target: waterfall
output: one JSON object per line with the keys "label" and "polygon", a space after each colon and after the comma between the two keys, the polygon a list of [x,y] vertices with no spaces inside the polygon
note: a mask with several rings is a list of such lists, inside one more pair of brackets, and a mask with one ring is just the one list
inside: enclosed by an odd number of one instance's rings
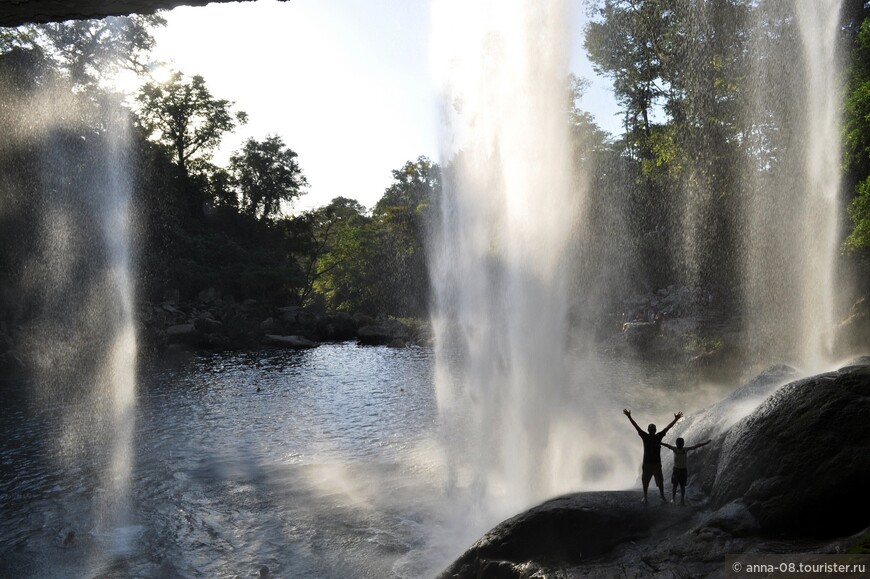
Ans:
{"label": "waterfall", "polygon": [[[745,209],[744,292],[747,322],[747,343],[754,361],[787,361],[807,371],[821,371],[832,362],[830,337],[835,317],[836,292],[835,271],[839,236],[840,142],[839,114],[841,102],[838,42],[840,0],[819,2],[768,3],[766,18],[756,18],[751,47],[753,66],[745,118],[758,138],[754,146],[754,166],[747,169],[749,197]],[[768,148],[770,126],[778,131],[775,142],[786,145],[776,150]]]}
{"label": "waterfall", "polygon": [[[99,539],[109,557],[124,554],[132,548],[130,494],[135,415],[137,345],[134,312],[131,199],[133,162],[127,132],[131,126],[128,110],[119,104],[92,101],[61,85],[54,89],[16,91],[7,84],[0,88],[6,97],[3,118],[9,138],[3,147],[2,192],[4,217],[28,223],[19,243],[21,266],[16,268],[14,314],[20,327],[19,339],[26,356],[31,385],[28,394],[31,410],[37,415],[50,417],[56,432],[43,441],[64,500],[57,503],[57,518],[81,536],[88,532]],[[83,506],[75,489],[91,489],[89,505]],[[12,162],[26,153],[27,163]],[[106,561],[94,560],[92,566],[101,567]]]}
{"label": "waterfall", "polygon": [[[595,382],[595,355],[581,359],[571,349],[572,339],[590,340],[592,329],[577,326],[598,315],[602,296],[625,295],[626,277],[602,275],[583,269],[583,255],[609,255],[610,261],[592,260],[597,266],[630,272],[640,256],[611,254],[594,244],[621,243],[622,229],[588,237],[595,228],[584,176],[572,174],[566,82],[571,25],[564,2],[457,2],[442,0],[433,6],[433,58],[443,106],[444,192],[430,250],[436,356],[435,378],[449,489],[463,491],[492,520],[564,491],[623,486],[634,477],[620,453],[603,444],[618,418],[602,416],[602,396]],[[738,108],[736,136],[728,145],[739,171],[727,205],[710,185],[718,182],[716,156],[701,152],[689,159],[684,191],[675,192],[671,256],[683,284],[728,283],[738,294],[733,319],[745,319],[740,339],[753,364],[789,362],[811,372],[829,360],[830,348],[824,338],[834,319],[834,269],[838,231],[839,82],[836,44],[839,2],[766,2],[749,8],[747,51],[733,53],[750,75],[734,98]],[[711,51],[693,51],[702,38],[686,40],[687,87],[703,96]],[[703,2],[686,8],[688,26],[703,30],[711,44],[719,36],[715,11]],[[715,119],[709,100],[696,100],[698,118]],[[709,256],[725,257],[736,276],[722,274]],[[699,129],[699,143],[715,149],[724,145]],[[623,211],[616,199],[607,207],[610,213]]]}
{"label": "waterfall", "polygon": [[469,489],[481,500],[496,503],[503,512],[511,512],[568,487],[558,456],[571,429],[557,432],[563,403],[571,390],[568,362],[568,294],[572,273],[571,244],[582,203],[572,185],[567,129],[569,20],[565,3],[513,0],[509,2],[438,2],[433,11],[436,68],[441,85],[445,121],[444,150],[445,177],[440,222],[433,233],[431,263],[435,302],[433,318],[437,346],[436,389],[450,459],[450,486]]}

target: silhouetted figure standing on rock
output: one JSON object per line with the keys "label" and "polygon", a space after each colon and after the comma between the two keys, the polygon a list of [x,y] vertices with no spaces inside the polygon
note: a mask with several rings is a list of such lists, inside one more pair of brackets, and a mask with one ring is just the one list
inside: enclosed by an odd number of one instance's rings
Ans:
{"label": "silhouetted figure standing on rock", "polygon": [[672,446],[662,441],[661,445],[668,448],[674,452],[674,459],[672,475],[672,502],[675,502],[677,487],[680,486],[681,501],[680,505],[685,505],[685,488],[687,481],[687,452],[701,447],[710,443],[710,440],[688,447],[684,447],[684,438],[676,438],[676,446]]}
{"label": "silhouetted figure standing on rock", "polygon": [[632,417],[630,409],[624,409],[624,413],[628,418],[643,440],[644,450],[642,465],[642,484],[644,496],[643,503],[647,505],[647,493],[650,480],[654,477],[660,492],[662,502],[667,502],[664,494],[660,452],[662,440],[669,429],[673,427],[683,415],[681,411],[674,415],[674,420],[658,434],[655,424],[649,424],[647,433],[643,431]]}

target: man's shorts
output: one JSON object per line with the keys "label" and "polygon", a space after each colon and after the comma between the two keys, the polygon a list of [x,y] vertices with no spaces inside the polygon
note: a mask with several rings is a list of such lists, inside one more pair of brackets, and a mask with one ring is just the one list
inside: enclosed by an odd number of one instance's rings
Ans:
{"label": "man's shorts", "polygon": [[657,463],[653,464],[642,464],[642,481],[643,485],[648,485],[650,481],[654,476],[657,487],[662,487],[663,483],[663,476],[661,463]]}
{"label": "man's shorts", "polygon": [[671,481],[673,485],[678,485],[686,486],[687,482],[687,469],[680,468],[674,467],[672,473],[672,477]]}

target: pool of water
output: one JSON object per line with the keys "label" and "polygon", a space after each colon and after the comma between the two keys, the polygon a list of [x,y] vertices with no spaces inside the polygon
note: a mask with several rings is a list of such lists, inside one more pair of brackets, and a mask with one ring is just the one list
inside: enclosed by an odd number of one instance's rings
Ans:
{"label": "pool of water", "polygon": [[[94,420],[99,412],[71,411],[63,396],[30,397],[21,385],[19,401],[0,408],[0,577],[256,577],[265,565],[275,577],[425,577],[435,575],[492,525],[512,513],[490,510],[473,499],[476,488],[449,485],[445,465],[450,449],[439,443],[432,351],[424,348],[361,347],[351,343],[327,345],[301,352],[268,350],[240,353],[198,354],[177,363],[142,369],[139,377],[129,498],[112,502],[105,477],[111,446]],[[721,394],[721,390],[674,378],[667,369],[651,370],[626,363],[577,364],[585,382],[565,404],[586,405],[590,387],[602,392],[594,428],[608,433],[605,444],[590,437],[588,445],[606,448],[609,463],[623,462],[630,473],[617,479],[631,485],[640,449],[633,431],[621,415],[622,404],[633,405],[639,414],[669,418],[671,410],[700,408]],[[112,519],[103,515],[108,503],[116,513]]]}
{"label": "pool of water", "polygon": [[0,576],[67,577],[85,576],[230,577],[258,576],[262,565],[281,577],[387,577],[435,572],[424,567],[438,563],[414,556],[428,542],[426,527],[440,489],[431,443],[436,421],[431,352],[425,349],[366,348],[344,343],[301,352],[272,351],[199,355],[174,368],[146,370],[140,375],[131,488],[124,524],[105,528],[94,511],[103,490],[99,473],[108,457],[100,448],[68,449],[61,443],[65,408],[44,403],[13,405],[0,411]]}

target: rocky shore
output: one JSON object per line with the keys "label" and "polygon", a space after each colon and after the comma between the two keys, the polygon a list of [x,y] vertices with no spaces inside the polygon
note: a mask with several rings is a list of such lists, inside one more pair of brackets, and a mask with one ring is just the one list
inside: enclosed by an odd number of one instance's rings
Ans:
{"label": "rocky shore", "polygon": [[795,371],[783,365],[770,369],[691,421],[678,426],[681,435],[692,441],[712,437],[713,443],[693,453],[688,490],[689,508],[665,504],[643,508],[640,490],[579,493],[553,499],[497,525],[443,572],[441,578],[626,577],[726,577],[725,556],[734,553],[841,553],[866,540],[870,521],[870,495],[865,491],[870,474],[870,357],[862,357],[836,371],[790,382]]}
{"label": "rocky shore", "polygon": [[314,312],[297,306],[277,306],[250,299],[240,302],[222,297],[212,289],[200,293],[197,299],[187,303],[181,303],[176,299],[167,299],[158,304],[144,304],[139,311],[139,332],[146,347],[152,350],[160,350],[176,345],[215,350],[252,348],[265,345],[279,348],[300,349],[316,347],[319,343],[354,340],[367,345],[387,345],[399,347],[411,344],[427,344],[431,339],[428,325],[421,321],[390,318],[375,318],[362,314],[337,313],[331,314]]}

